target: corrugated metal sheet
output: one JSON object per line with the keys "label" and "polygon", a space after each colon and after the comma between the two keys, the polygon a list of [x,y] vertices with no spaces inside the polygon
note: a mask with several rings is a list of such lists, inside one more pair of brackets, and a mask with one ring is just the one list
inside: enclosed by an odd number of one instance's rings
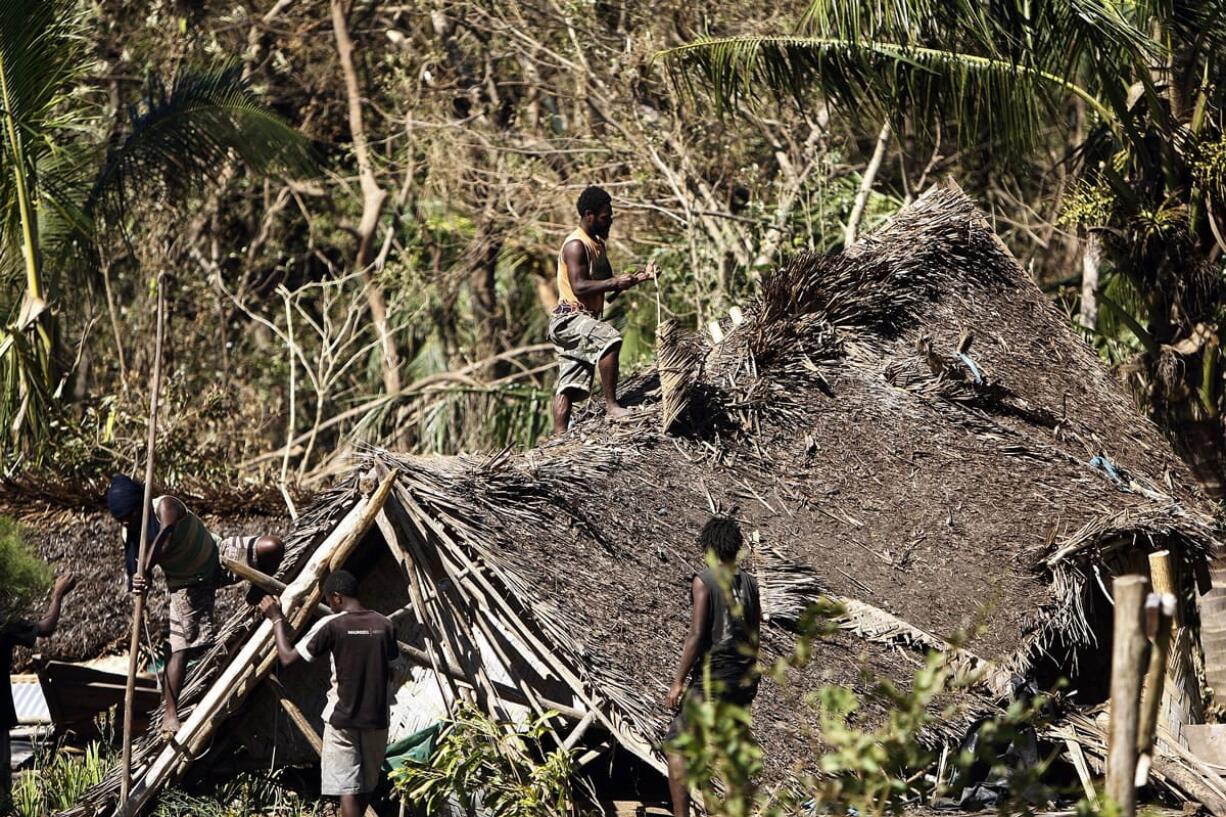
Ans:
{"label": "corrugated metal sheet", "polygon": [[19,724],[46,724],[51,722],[50,714],[39,683],[35,680],[31,681],[12,681],[10,685]]}

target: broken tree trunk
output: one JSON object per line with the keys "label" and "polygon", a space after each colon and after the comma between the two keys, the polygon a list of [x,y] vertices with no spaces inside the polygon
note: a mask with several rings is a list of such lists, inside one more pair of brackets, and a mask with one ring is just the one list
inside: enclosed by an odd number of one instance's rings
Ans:
{"label": "broken tree trunk", "polygon": [[[272,622],[264,620],[197,704],[169,743],[158,754],[131,793],[127,805],[116,812],[124,817],[136,815],[163,786],[177,776],[191,760],[199,756],[218,727],[236,704],[245,698],[270,669],[276,658]],[[280,600],[287,617],[296,623],[305,620],[320,597],[320,580],[350,554],[371,526],[391,490],[395,480],[393,475],[388,475],[371,495],[361,497],[313,553],[297,577],[287,587]]]}

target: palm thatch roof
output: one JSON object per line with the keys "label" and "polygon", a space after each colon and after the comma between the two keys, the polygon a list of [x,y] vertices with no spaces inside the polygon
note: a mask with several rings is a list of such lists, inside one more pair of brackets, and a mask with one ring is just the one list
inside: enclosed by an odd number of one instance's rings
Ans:
{"label": "palm thatch roof", "polygon": [[[762,297],[720,343],[669,335],[701,351],[670,354],[669,394],[684,394],[684,406],[669,405],[668,433],[661,430],[660,381],[655,369],[630,380],[624,391],[640,410],[630,422],[607,423],[593,406],[569,433],[535,450],[486,456],[407,457],[371,450],[355,466],[354,476],[317,501],[292,534],[284,572],[290,575],[357,499],[361,472],[396,475],[379,529],[367,536],[390,544],[418,600],[416,639],[437,660],[463,664],[483,706],[500,707],[473,658],[478,640],[500,641],[513,670],[517,652],[541,670],[522,670],[521,687],[594,714],[598,728],[649,763],[660,763],[655,744],[670,717],[662,704],[688,622],[688,581],[701,563],[694,536],[710,512],[735,512],[751,542],[745,561],[763,587],[769,653],[787,653],[799,610],[822,595],[845,602],[842,631],[816,645],[812,661],[781,684],[765,682],[754,706],[755,729],[768,755],[767,777],[782,781],[822,740],[804,693],[829,682],[866,690],[864,670],[906,684],[924,649],[944,649],[955,632],[977,631],[960,655],[985,670],[984,682],[931,737],[934,743],[957,738],[970,720],[994,707],[1012,673],[1048,682],[1063,674],[1092,704],[1101,668],[1081,664],[1103,646],[1101,578],[1130,568],[1150,550],[1169,548],[1187,577],[1218,547],[1210,510],[1162,436],[1015,262],[969,199],[954,189],[929,193],[842,255],[799,255],[764,281]],[[253,627],[252,613],[230,619],[222,642],[191,676],[185,700],[197,701]],[[71,813],[97,813],[115,796],[113,775]],[[150,740],[137,753],[139,768],[161,749]],[[870,725],[884,712],[871,704],[856,716]]]}

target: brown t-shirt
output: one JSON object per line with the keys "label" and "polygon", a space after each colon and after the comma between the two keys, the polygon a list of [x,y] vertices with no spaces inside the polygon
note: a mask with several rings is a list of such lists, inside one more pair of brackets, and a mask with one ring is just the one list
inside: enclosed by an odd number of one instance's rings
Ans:
{"label": "brown t-shirt", "polygon": [[374,611],[363,610],[359,612],[344,612],[323,618],[296,644],[296,650],[303,659],[312,661],[326,653],[331,657],[331,687],[322,719],[337,728],[381,729],[389,726],[391,663],[399,656],[394,627],[388,618]]}

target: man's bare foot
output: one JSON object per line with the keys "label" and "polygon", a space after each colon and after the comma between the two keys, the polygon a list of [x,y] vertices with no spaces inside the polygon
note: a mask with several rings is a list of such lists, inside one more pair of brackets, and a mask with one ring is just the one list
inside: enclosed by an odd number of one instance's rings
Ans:
{"label": "man's bare foot", "polygon": [[179,730],[181,725],[177,716],[164,715],[161,724],[161,732],[162,736],[168,739],[176,734]]}
{"label": "man's bare foot", "polygon": [[619,404],[606,404],[606,415],[611,420],[616,420],[625,418],[631,416],[633,412]]}

